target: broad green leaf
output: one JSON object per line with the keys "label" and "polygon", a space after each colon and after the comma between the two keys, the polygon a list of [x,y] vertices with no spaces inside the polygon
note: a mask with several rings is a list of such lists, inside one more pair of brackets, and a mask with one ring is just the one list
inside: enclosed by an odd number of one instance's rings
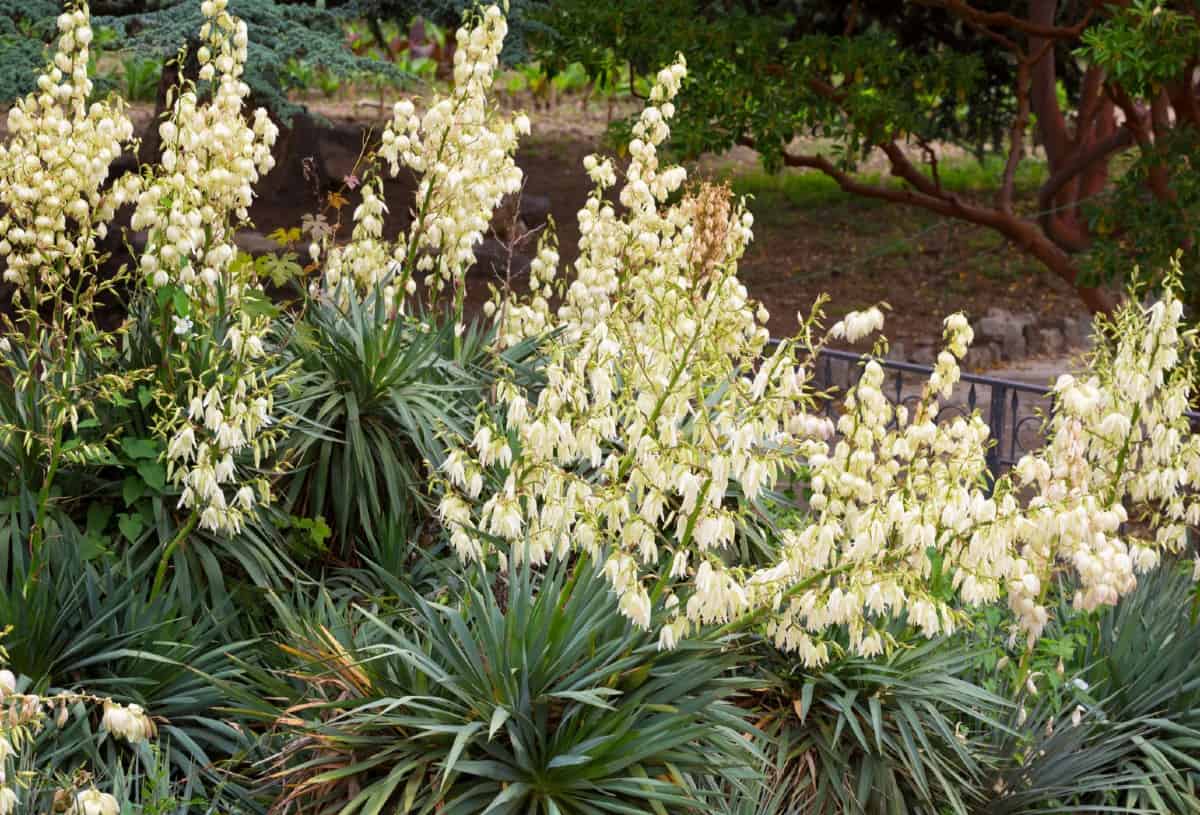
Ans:
{"label": "broad green leaf", "polygon": [[157,459],[160,451],[156,441],[152,439],[127,437],[122,439],[121,446],[128,457],[135,460],[142,460]]}
{"label": "broad green leaf", "polygon": [[140,536],[144,528],[144,522],[139,514],[129,513],[122,513],[118,515],[118,527],[126,539],[131,543],[135,543]]}
{"label": "broad green leaf", "polygon": [[122,490],[122,496],[126,507],[130,506],[136,502],[146,494],[146,483],[142,478],[138,478],[131,475],[126,477],[123,483]]}
{"label": "broad green leaf", "polygon": [[166,470],[160,462],[156,461],[143,461],[138,463],[137,470],[142,479],[153,489],[160,492],[165,488],[166,482]]}

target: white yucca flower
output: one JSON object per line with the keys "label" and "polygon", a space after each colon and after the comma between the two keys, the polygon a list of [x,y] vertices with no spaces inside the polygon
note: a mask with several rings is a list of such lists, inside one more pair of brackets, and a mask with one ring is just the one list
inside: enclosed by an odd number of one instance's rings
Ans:
{"label": "white yucca flower", "polygon": [[101,792],[93,788],[77,793],[68,815],[119,815],[120,805],[116,798],[111,794]]}
{"label": "white yucca flower", "polygon": [[107,700],[104,704],[101,729],[132,744],[136,744],[154,735],[157,728],[141,706],[134,704],[125,706]]}

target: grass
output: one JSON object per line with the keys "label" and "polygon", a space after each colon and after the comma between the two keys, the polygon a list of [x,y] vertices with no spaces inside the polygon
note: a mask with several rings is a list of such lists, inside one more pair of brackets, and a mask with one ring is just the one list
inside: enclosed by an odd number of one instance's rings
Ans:
{"label": "grass", "polygon": [[[736,195],[751,195],[758,204],[753,207],[757,214],[784,206],[794,209],[812,209],[844,205],[853,200],[857,209],[883,206],[887,203],[844,193],[833,179],[817,171],[787,169],[775,174],[756,169],[727,176]],[[989,156],[982,163],[972,158],[964,157],[944,161],[938,169],[943,188],[956,193],[988,193],[997,189],[1003,172],[1003,160],[997,156]],[[1026,160],[1019,166],[1016,181],[1017,196],[1031,193],[1045,180],[1047,172],[1044,162],[1037,160]],[[888,174],[869,172],[857,176],[863,182],[900,188],[904,183]]]}
{"label": "grass", "polygon": [[[864,287],[887,298],[900,295],[881,281],[894,280],[937,300],[937,309],[958,308],[981,313],[991,304],[990,294],[1009,297],[1020,283],[1039,279],[1042,268],[992,230],[917,208],[843,193],[834,180],[817,171],[790,169],[771,175],[755,165],[739,162],[720,167],[716,174],[728,182],[736,195],[747,196],[756,222],[756,250],[745,265],[750,280],[777,283],[781,272],[777,258],[786,258],[786,278],[799,289],[830,291],[850,298],[859,297]],[[990,204],[1004,171],[1004,160],[996,155],[981,162],[966,154],[942,160],[938,175],[945,190]],[[1014,193],[1019,210],[1036,209],[1036,191],[1047,176],[1046,164],[1034,157],[1019,164]],[[863,182],[898,188],[903,184],[876,163],[856,175]],[[919,335],[916,315],[921,306],[909,298],[904,323]],[[794,295],[773,293],[766,296],[786,298]],[[810,149],[823,150],[820,143]]]}

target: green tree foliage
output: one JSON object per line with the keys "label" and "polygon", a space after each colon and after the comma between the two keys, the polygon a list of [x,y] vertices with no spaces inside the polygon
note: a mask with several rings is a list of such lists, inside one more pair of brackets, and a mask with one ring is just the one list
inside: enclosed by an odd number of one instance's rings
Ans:
{"label": "green tree foliage", "polygon": [[60,7],[52,0],[0,0],[0,102],[17,98],[33,89],[33,82],[44,63],[44,47],[54,36],[54,16]]}
{"label": "green tree foliage", "polygon": [[[689,153],[723,149],[738,143],[756,146],[768,167],[809,168],[833,177],[845,192],[925,209],[995,229],[1074,286],[1093,310],[1106,310],[1112,302],[1096,285],[1112,281],[1131,258],[1152,266],[1182,246],[1193,252],[1197,203],[1188,186],[1200,122],[1200,98],[1192,75],[1200,57],[1199,8],[1192,0],[1029,0],[1015,4],[990,0],[866,0],[851,2],[748,0],[726,3],[691,0],[592,2],[585,0],[543,2],[536,15],[552,32],[536,41],[547,61],[581,61],[594,76],[612,76],[625,67],[644,74],[685,51],[691,75],[681,103],[680,146]],[[938,171],[939,145],[950,142],[1008,155],[992,202],[969,199],[942,187]],[[1049,172],[1032,214],[1015,202],[1016,169],[1037,146],[1044,150]],[[854,171],[861,158],[881,152],[903,186],[869,183]],[[1134,167],[1112,193],[1111,170],[1123,152],[1132,152]],[[797,149],[795,137],[831,138],[831,149]]]}
{"label": "green tree foliage", "polygon": [[[229,11],[247,21],[253,48],[245,77],[260,101],[286,118],[301,108],[287,101],[289,60],[297,60],[340,77],[365,73],[383,74],[397,80],[401,74],[389,63],[355,56],[346,46],[345,23],[360,19],[388,19],[405,25],[417,16],[444,26],[457,27],[466,12],[478,4],[470,0],[371,0],[283,2],[279,0],[232,0]],[[137,58],[173,59],[199,28],[201,18],[198,0],[100,0],[91,4],[98,28],[113,31],[115,46]],[[44,65],[47,47],[56,35],[54,21],[63,4],[55,0],[0,0],[0,104],[30,92],[35,74]],[[514,62],[528,59],[527,32],[545,30],[529,16],[534,0],[514,0],[510,12],[511,30],[505,46],[505,59]]]}
{"label": "green tree foliage", "polygon": [[[369,19],[387,19],[404,25],[418,17],[452,29],[457,28],[466,13],[480,5],[476,0],[352,0],[340,8],[343,13]],[[502,57],[508,63],[520,62],[530,58],[529,37],[549,34],[549,29],[537,19],[537,15],[533,13],[537,7],[538,0],[510,0],[507,18],[510,26]]]}
{"label": "green tree foliage", "polygon": [[[321,8],[313,4],[286,4],[270,0],[233,0],[229,11],[247,21],[250,39],[256,45],[247,64],[246,79],[258,100],[283,117],[288,118],[300,108],[286,100],[287,74],[285,67],[290,60],[301,60],[311,67],[319,67],[334,75],[349,76],[365,72],[396,74],[389,64],[357,57],[346,47],[342,25],[346,17],[337,10]],[[100,17],[96,24],[114,28],[122,37],[122,46],[139,55],[166,58],[174,57],[182,44],[197,31],[202,21],[199,4],[188,0],[175,0],[158,9],[138,8],[141,4],[126,2],[132,11]]]}

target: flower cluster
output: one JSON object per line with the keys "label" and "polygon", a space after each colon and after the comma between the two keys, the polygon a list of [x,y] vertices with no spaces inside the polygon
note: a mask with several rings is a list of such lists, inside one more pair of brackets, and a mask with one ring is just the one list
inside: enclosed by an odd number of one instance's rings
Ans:
{"label": "flower cluster", "polygon": [[93,788],[78,792],[71,807],[68,811],[69,815],[117,815],[120,811],[120,804],[114,796],[108,793],[103,793]]}
{"label": "flower cluster", "polygon": [[32,285],[42,290],[53,290],[65,283],[70,273],[87,269],[117,207],[124,202],[127,191],[122,184],[104,191],[110,165],[132,138],[133,128],[120,101],[88,102],[93,86],[88,76],[89,46],[94,37],[86,4],[73,5],[57,18],[60,36],[53,62],[37,80],[38,90],[15,104],[8,113],[9,145],[0,145],[0,245],[0,256],[6,263],[4,279],[21,287]]}
{"label": "flower cluster", "polygon": [[[52,59],[37,80],[37,90],[15,104],[8,113],[10,140],[0,147],[0,266],[13,297],[0,318],[0,360],[6,391],[28,398],[29,420],[0,421],[0,445],[18,445],[50,475],[65,463],[93,463],[110,455],[105,443],[79,437],[80,420],[96,417],[97,407],[127,394],[136,375],[92,363],[112,356],[119,346],[119,333],[102,330],[93,320],[101,295],[115,293],[125,278],[124,268],[99,274],[108,221],[131,194],[129,183],[107,184],[111,164],[129,145],[133,130],[120,99],[92,101],[93,87],[88,75],[93,34],[86,3],[71,1],[57,20],[59,36]],[[45,524],[53,492],[47,479],[28,532],[31,551],[45,539]]]}
{"label": "flower cluster", "polygon": [[237,249],[233,239],[238,225],[246,220],[255,182],[275,165],[271,152],[278,130],[263,108],[254,111],[252,126],[242,120],[244,102],[251,90],[242,79],[248,46],[246,23],[226,12],[226,0],[204,0],[202,8],[205,19],[200,35],[205,44],[199,48],[200,78],[212,84],[212,97],[202,101],[196,88],[184,85],[159,130],[162,142],[162,162],[140,192],[132,221],[133,228],[148,230],[147,244],[139,266],[152,287],[179,286],[195,301],[212,306],[222,297],[237,302],[248,282],[232,272]]}
{"label": "flower cluster", "polygon": [[1046,447],[1017,463],[1014,487],[1034,493],[1026,509],[1010,522],[1019,556],[1009,590],[1009,603],[1028,637],[1037,637],[1048,619],[1047,590],[1058,563],[1071,563],[1078,578],[1074,606],[1087,610],[1114,603],[1135,586],[1137,573],[1156,567],[1163,552],[1179,553],[1186,545],[1188,527],[1200,524],[1200,505],[1193,487],[1200,482],[1200,436],[1193,434],[1187,414],[1197,379],[1196,334],[1182,330],[1183,305],[1176,294],[1180,273],[1177,264],[1167,275],[1167,289],[1161,299],[1146,308],[1130,302],[1111,322],[1101,323],[1110,340],[1098,348],[1085,375],[1061,377],[1055,385],[1055,410]]}
{"label": "flower cluster", "polygon": [[489,6],[472,24],[459,29],[454,56],[454,84],[450,95],[434,95],[421,115],[409,99],[397,103],[378,152],[394,176],[405,166],[420,176],[411,231],[388,248],[381,239],[382,202],[372,189],[357,212],[354,238],[347,247],[331,249],[326,264],[326,289],[350,282],[364,295],[378,285],[387,287],[391,298],[414,292],[414,275],[423,274],[435,297],[448,287],[453,290],[457,311],[461,314],[465,271],[475,262],[474,249],[484,237],[493,213],[504,197],[519,192],[523,176],[513,159],[519,135],[529,133],[529,119],[521,113],[510,117],[497,110],[489,96],[508,25],[500,6]]}
{"label": "flower cluster", "polygon": [[[693,251],[703,255],[709,242],[706,229],[697,234],[695,203],[660,210],[660,205],[683,184],[687,173],[679,166],[660,168],[657,148],[669,135],[668,121],[675,115],[673,100],[687,71],[684,58],[659,73],[650,95],[656,104],[648,105],[633,126],[625,184],[619,194],[620,201],[629,211],[627,218],[620,218],[602,193],[617,183],[612,161],[595,156],[586,158],[584,166],[597,188],[578,215],[580,232],[579,256],[560,316],[570,340],[577,340],[591,327],[609,317],[612,302],[627,268],[649,272],[647,296],[667,280],[666,269],[654,270],[654,262],[662,255],[673,254],[672,267],[690,282],[701,277],[691,264]],[[737,223],[727,230],[719,249],[725,256],[712,258],[714,264],[735,261],[750,238],[751,215],[743,210],[738,212]],[[745,292],[735,280],[731,282],[739,298],[745,300]]]}
{"label": "flower cluster", "polygon": [[[240,476],[237,459],[246,451],[251,451],[256,469],[276,444],[276,434],[262,432],[273,425],[273,379],[256,364],[263,354],[261,347],[252,352],[243,347],[236,354],[250,364],[238,365],[234,377],[210,376],[218,382],[206,388],[201,382],[192,382],[187,407],[177,405],[161,431],[169,435],[167,450],[168,476],[183,486],[179,505],[198,512],[200,528],[236,534],[241,528],[246,516],[260,500],[266,504],[270,499],[269,483],[261,478],[251,482]],[[224,392],[220,380],[231,380],[233,386]]]}
{"label": "flower cluster", "polygon": [[[779,562],[750,574],[747,584],[755,606],[773,609],[766,630],[780,648],[797,652],[806,664],[822,664],[831,655],[821,635],[832,626],[844,626],[852,648],[863,656],[875,656],[887,647],[886,621],[902,613],[927,636],[951,632],[956,624],[955,612],[944,596],[936,595],[930,578],[935,561],[955,564],[961,599],[967,602],[995,601],[1011,562],[1003,536],[992,534],[985,520],[996,511],[983,486],[987,479],[988,427],[976,413],[939,423],[939,397],[948,396],[960,373],[958,363],[967,350],[971,331],[960,314],[946,319],[946,346],[920,399],[911,407],[893,404],[883,395],[884,369],[872,359],[864,365],[857,383],[846,393],[837,425],[837,442],[809,457],[810,519],[804,526],[781,529]],[[881,314],[875,309],[850,314],[830,332],[848,337],[863,336],[881,324]]]}
{"label": "flower cluster", "polygon": [[141,706],[134,704],[124,706],[106,699],[103,706],[101,729],[110,733],[115,737],[123,739],[130,744],[136,744],[154,736],[156,732],[156,727],[151,719],[145,713]]}
{"label": "flower cluster", "polygon": [[[270,320],[242,307],[247,300],[264,297],[251,265],[238,258],[234,235],[246,221],[255,183],[275,165],[271,152],[278,130],[263,108],[253,111],[251,124],[242,117],[250,89],[242,79],[248,48],[246,23],[228,13],[225,0],[206,0],[200,5],[204,19],[198,56],[200,81],[211,84],[211,96],[203,98],[196,87],[184,84],[161,128],[162,160],[139,194],[132,226],[148,231],[147,245],[139,263],[148,286],[184,294],[171,299],[175,312],[164,352],[171,355],[173,368],[185,380],[163,399],[167,406],[157,428],[166,445],[169,476],[183,489],[179,505],[195,512],[201,529],[236,534],[259,500],[268,501],[269,490],[264,480],[248,478],[237,461],[244,452],[252,452],[255,468],[275,443],[275,437],[262,432],[272,425],[273,394],[278,381],[264,366]],[[213,337],[221,344],[217,350],[210,348]]]}
{"label": "flower cluster", "polygon": [[856,384],[841,395],[816,392],[811,377],[824,341],[860,341],[883,328],[881,308],[851,313],[820,335],[818,306],[795,337],[770,347],[764,309],[749,299],[735,271],[750,234],[751,218],[723,187],[702,186],[667,204],[686,179],[683,170],[658,161],[686,66],[682,60],[661,72],[634,129],[619,213],[605,195],[618,179],[613,162],[592,155],[583,166],[597,187],[580,214],[580,253],[557,313],[548,308],[550,279],[539,271],[528,303],[508,292],[495,306],[501,347],[543,331],[546,381],[533,391],[503,378],[477,421],[474,437],[446,459],[440,513],[462,558],[477,559],[496,546],[503,562],[582,552],[601,562],[628,619],[649,628],[661,602],[660,646],[671,647],[697,626],[762,619],[765,634],[812,666],[831,659],[830,630],[845,630],[852,650],[868,657],[888,649],[890,621],[900,617],[929,637],[953,631],[962,621],[962,605],[1007,601],[1015,616],[1013,639],[1036,640],[1048,618],[1048,591],[1060,575],[1079,588],[1074,602],[1083,609],[1116,602],[1165,551],[1179,550],[1200,512],[1188,489],[1200,478],[1200,446],[1184,415],[1193,393],[1195,338],[1179,330],[1181,307],[1170,283],[1158,304],[1126,304],[1085,376],[1059,381],[1048,445],[1002,476],[988,470],[989,428],[978,414],[942,410],[953,392],[974,333],[963,314],[945,319],[944,345],[923,392],[912,404],[894,404],[883,394],[883,367],[869,359]]}
{"label": "flower cluster", "polygon": [[[733,270],[749,238],[750,216],[720,187],[704,186],[670,206],[665,202],[683,183],[681,169],[660,166],[656,148],[668,137],[673,97],[686,70],[681,62],[661,72],[651,95],[659,104],[646,109],[635,126],[635,144],[621,199],[629,211],[621,218],[603,196],[616,177],[610,161],[588,159],[597,187],[581,214],[581,254],[563,304],[550,327],[563,339],[547,344],[546,383],[534,400],[513,382],[502,382],[496,391],[506,411],[502,418],[482,417],[470,448],[454,452],[445,464],[449,487],[440,507],[462,556],[479,557],[487,540],[503,539],[512,558],[538,561],[576,546],[601,559],[626,615],[643,627],[651,622],[650,582],[665,563],[678,575],[693,575],[696,589],[662,633],[666,644],[685,633],[691,621],[726,621],[745,612],[750,599],[725,561],[754,504],[799,466],[803,449],[817,450],[810,435],[828,432],[828,422],[811,413],[810,373],[797,363],[795,342],[783,345],[764,361],[766,312],[752,304]],[[540,285],[532,305],[513,304],[506,314],[545,313]],[[495,474],[499,486],[474,507],[486,474]],[[745,498],[740,508],[725,500],[732,492]]]}
{"label": "flower cluster", "polygon": [[[830,629],[845,629],[852,650],[869,657],[889,647],[887,622],[898,617],[930,636],[955,630],[964,604],[1007,602],[1015,617],[1013,639],[1036,640],[1049,620],[1050,589],[1065,575],[1082,610],[1116,602],[1166,552],[1179,551],[1199,517],[1200,445],[1185,416],[1196,377],[1196,335],[1182,331],[1177,270],[1152,306],[1130,301],[1110,324],[1086,374],[1059,379],[1047,445],[1001,476],[987,471],[988,427],[976,413],[941,418],[974,335],[963,314],[946,318],[943,349],[919,398],[897,406],[884,395],[881,364],[866,360],[855,385],[839,395],[816,391],[812,377],[825,341],[862,341],[884,326],[880,307],[849,314],[822,334],[820,302],[793,337],[772,344],[765,327],[769,315],[736,277],[754,220],[725,186],[686,186],[686,171],[660,159],[687,67],[682,58],[659,72],[633,131],[621,185],[613,160],[589,155],[583,167],[596,187],[578,214],[581,240],[569,284],[558,277],[559,251],[551,230],[541,237],[527,298],[506,290],[492,304],[498,350],[540,336],[544,379],[533,389],[503,371],[472,433],[444,461],[440,513],[462,558],[477,559],[497,545],[503,559],[533,561],[580,552],[600,562],[626,616],[644,629],[659,621],[661,647],[670,648],[699,626],[762,619],[765,634],[812,666],[831,658]],[[276,129],[263,110],[244,120],[246,25],[226,11],[226,0],[203,0],[199,76],[210,94],[185,81],[162,125],[162,165],[102,192],[109,164],[132,133],[118,105],[87,104],[88,13],[79,8],[62,15],[59,52],[36,92],[9,114],[15,141],[0,152],[1,248],[12,281],[54,285],[87,263],[115,205],[136,197],[133,226],[149,234],[138,268],[162,311],[157,430],[165,445],[168,470],[195,525],[234,534],[270,492],[266,479],[249,476],[278,441],[272,398],[282,376],[269,365],[269,320],[252,307],[262,292],[234,242],[260,177],[271,168]],[[493,5],[457,33],[453,89],[419,113],[409,100],[397,104],[378,153],[394,175],[404,166],[420,176],[411,229],[393,242],[386,235],[382,177],[366,172],[349,244],[317,243],[311,253],[325,265],[316,292],[342,302],[380,290],[398,312],[423,276],[434,298],[449,287],[461,322],[465,274],[501,200],[520,192],[522,176],[512,157],[529,120],[501,114],[488,98],[506,29],[503,11]],[[130,742],[153,733],[142,711],[108,706],[103,727]],[[77,811],[107,812],[108,799],[84,792],[74,803]],[[0,672],[0,696],[15,700],[15,678]],[[13,799],[0,791],[0,815]]]}

